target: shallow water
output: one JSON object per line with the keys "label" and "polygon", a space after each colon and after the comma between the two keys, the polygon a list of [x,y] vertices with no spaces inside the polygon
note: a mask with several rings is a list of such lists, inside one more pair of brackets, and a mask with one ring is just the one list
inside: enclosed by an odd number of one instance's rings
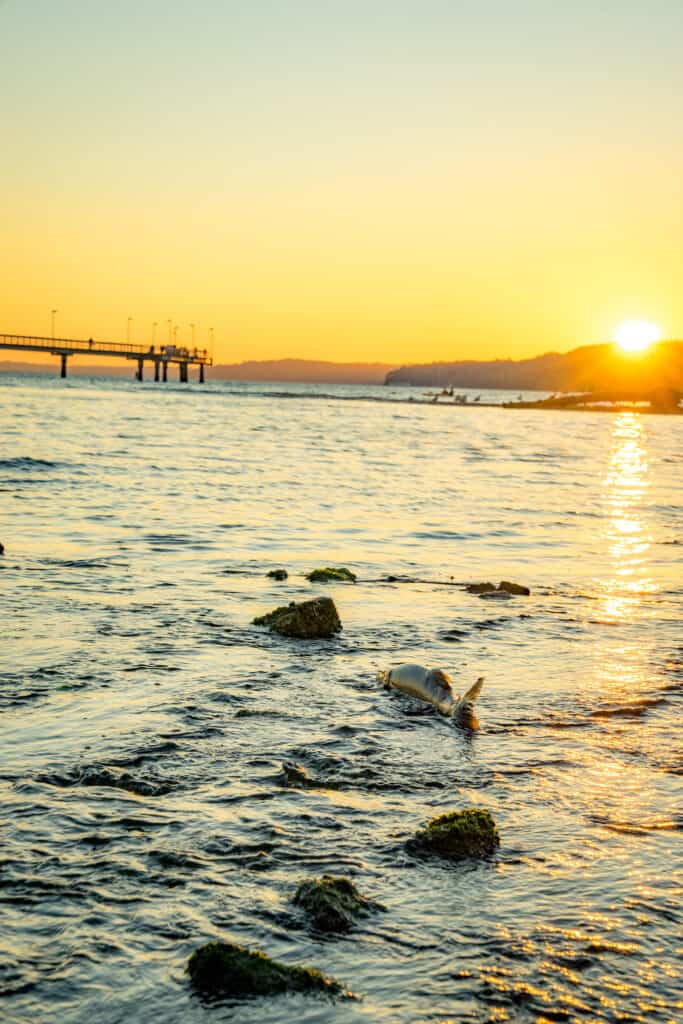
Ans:
{"label": "shallow water", "polygon": [[[683,756],[681,735],[683,552],[683,423],[669,417],[449,408],[357,401],[352,390],[327,387],[317,401],[273,395],[283,387],[160,385],[0,377],[0,574],[3,632],[0,696],[0,1011],[5,1021],[189,1022],[674,1021],[681,1019]],[[184,971],[189,953],[210,937],[241,941],[288,961],[316,966],[348,983],[360,999],[340,1004],[302,996],[208,1006],[191,993]],[[502,832],[500,852],[487,863],[452,865],[418,860],[405,846],[410,835],[433,814],[471,804],[490,808]],[[478,734],[467,736],[407,697],[378,688],[374,673],[406,659],[444,667],[462,689],[485,674]],[[346,874],[386,908],[340,939],[311,934],[290,901],[298,880],[325,871]],[[268,635],[249,623],[280,602],[332,593],[345,627],[333,642],[297,643]],[[465,592],[456,582],[511,579],[531,585],[532,597],[491,602]],[[302,574],[327,563],[353,567],[358,584],[313,587]],[[310,774],[310,786],[292,789],[282,776],[282,762],[296,762]],[[285,584],[269,580],[265,572],[281,565],[291,572]]]}

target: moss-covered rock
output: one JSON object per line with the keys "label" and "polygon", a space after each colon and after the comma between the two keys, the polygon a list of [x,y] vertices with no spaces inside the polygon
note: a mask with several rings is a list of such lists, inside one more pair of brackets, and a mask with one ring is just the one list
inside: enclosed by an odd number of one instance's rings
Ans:
{"label": "moss-covered rock", "polygon": [[357,576],[347,568],[343,567],[328,567],[315,569],[305,577],[311,582],[356,582]]}
{"label": "moss-covered rock", "polygon": [[531,592],[527,586],[508,581],[501,581],[498,586],[498,590],[512,595],[529,596]]}
{"label": "moss-covered rock", "polygon": [[211,942],[197,949],[190,958],[187,969],[194,987],[204,995],[242,997],[265,996],[292,991],[307,992],[321,992],[331,995],[347,994],[339,982],[314,969],[288,965],[271,959],[261,951],[250,950],[239,945],[220,942]]}
{"label": "moss-covered rock", "polygon": [[283,581],[288,578],[288,574],[287,570],[283,569],[275,569],[268,572],[267,576],[277,581]]}
{"label": "moss-covered rock", "polygon": [[371,911],[384,909],[378,904],[363,897],[351,880],[344,877],[337,877],[325,874],[320,878],[315,878],[301,882],[292,901],[304,909],[311,925],[320,931],[337,932],[346,932],[358,917],[367,916]]}
{"label": "moss-covered rock", "polygon": [[313,600],[281,606],[268,613],[253,620],[254,625],[264,626],[283,636],[304,639],[330,638],[343,628],[335,605],[330,597],[320,597]]}
{"label": "moss-covered rock", "polygon": [[471,583],[466,586],[466,589],[469,593],[478,594],[497,590],[494,584],[490,582],[482,582],[480,583]]}
{"label": "moss-covered rock", "polygon": [[469,858],[484,857],[493,853],[500,843],[500,838],[493,818],[487,810],[476,808],[470,808],[459,811],[449,812],[430,820],[425,829],[418,831],[414,841],[417,847],[456,860]]}

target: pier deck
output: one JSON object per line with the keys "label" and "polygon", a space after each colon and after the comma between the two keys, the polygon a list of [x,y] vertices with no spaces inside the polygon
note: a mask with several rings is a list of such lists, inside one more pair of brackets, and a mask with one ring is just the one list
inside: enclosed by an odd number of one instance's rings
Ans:
{"label": "pier deck", "polygon": [[188,368],[193,365],[198,367],[200,384],[205,382],[205,366],[212,366],[212,361],[206,349],[190,349],[172,345],[150,346],[103,341],[37,337],[6,334],[0,334],[0,350],[38,351],[61,357],[61,378],[67,377],[67,360],[69,356],[78,355],[120,358],[137,362],[136,379],[142,382],[144,375],[144,362],[151,362],[154,366],[154,381],[167,381],[169,364],[177,364],[180,382],[187,383],[189,379]]}

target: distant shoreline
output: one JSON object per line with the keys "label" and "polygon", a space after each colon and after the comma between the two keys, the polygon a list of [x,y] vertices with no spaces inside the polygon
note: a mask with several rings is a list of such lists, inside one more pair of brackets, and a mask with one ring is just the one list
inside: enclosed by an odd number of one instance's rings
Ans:
{"label": "distant shoreline", "polygon": [[[299,384],[307,386],[380,387],[380,385],[340,382],[240,380],[219,380],[213,382],[222,385],[236,385],[235,389],[225,388],[222,393],[277,399],[329,400],[344,402],[365,402],[416,407],[438,407],[442,409],[500,409],[515,411],[526,410],[552,412],[611,413],[631,412],[648,415],[683,415],[683,408],[663,409],[629,405],[561,406],[557,407],[546,405],[542,401],[507,402],[475,401],[461,402],[442,400],[427,397],[387,395],[383,397],[373,394],[342,394],[325,391],[314,392],[277,390],[259,391],[253,388],[247,392],[240,385],[285,384]],[[129,383],[137,383],[131,378],[117,374],[95,374],[81,373],[73,375],[83,379],[94,378],[98,380]],[[33,376],[44,378],[50,375],[48,371],[31,369],[7,370],[0,368],[0,376]],[[177,392],[185,393],[187,387],[176,388],[177,381],[169,381],[163,388]],[[485,390],[498,391],[519,389],[490,388],[486,389],[470,388],[471,391]],[[401,390],[410,391],[413,387],[401,386]],[[160,385],[152,385],[155,389]],[[213,392],[207,391],[207,396]]]}

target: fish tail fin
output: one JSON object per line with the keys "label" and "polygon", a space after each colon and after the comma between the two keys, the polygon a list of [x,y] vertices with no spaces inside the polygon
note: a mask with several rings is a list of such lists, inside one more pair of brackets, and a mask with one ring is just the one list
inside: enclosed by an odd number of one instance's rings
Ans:
{"label": "fish tail fin", "polygon": [[464,728],[475,730],[478,728],[478,721],[474,712],[474,705],[480,694],[484,683],[484,677],[480,677],[470,689],[462,696],[454,707],[452,716],[456,724]]}

